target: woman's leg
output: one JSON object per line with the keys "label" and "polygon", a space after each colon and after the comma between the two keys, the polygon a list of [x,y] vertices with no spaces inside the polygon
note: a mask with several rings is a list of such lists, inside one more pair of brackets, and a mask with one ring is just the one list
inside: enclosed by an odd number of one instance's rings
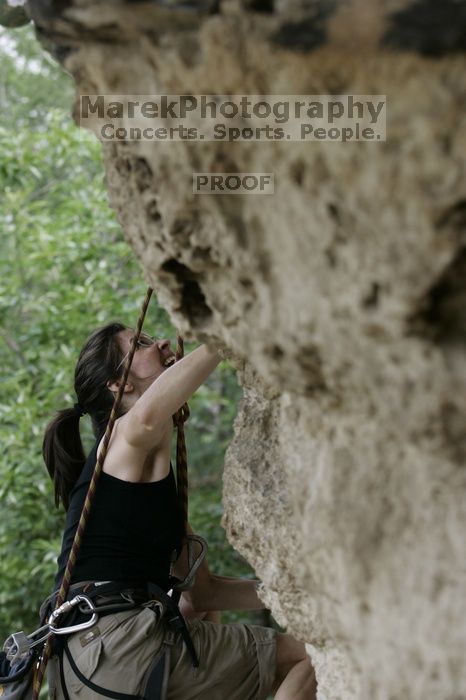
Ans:
{"label": "woman's leg", "polygon": [[200,619],[202,619],[205,621],[216,623],[220,623],[221,621],[221,616],[220,612],[214,611],[209,611],[211,612],[204,613],[204,617]]}
{"label": "woman's leg", "polygon": [[304,645],[296,640],[292,636],[280,633],[277,638],[276,675],[274,687],[275,700],[315,700],[316,696],[317,686],[314,670]]}
{"label": "woman's leg", "polygon": [[191,621],[196,619],[211,622],[220,623],[220,612],[213,611],[211,612],[195,612],[191,605],[189,599],[182,594],[180,600],[179,604],[179,608],[182,614],[186,621]]}

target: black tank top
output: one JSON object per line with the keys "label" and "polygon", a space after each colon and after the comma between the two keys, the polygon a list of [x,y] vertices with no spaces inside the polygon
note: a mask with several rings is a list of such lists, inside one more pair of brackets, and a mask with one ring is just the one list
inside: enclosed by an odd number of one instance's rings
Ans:
{"label": "black tank top", "polygon": [[[102,581],[127,581],[143,584],[150,581],[168,590],[170,561],[173,550],[180,551],[183,534],[182,522],[173,472],[171,468],[168,476],[160,481],[145,483],[128,482],[102,472],[97,485],[95,497],[72,578],[72,582],[95,580]],[[98,440],[87,459],[80,476],[70,495],[70,503],[66,518],[61,552],[58,561],[58,571],[55,581],[55,589],[60,586],[88,487],[96,461]]]}

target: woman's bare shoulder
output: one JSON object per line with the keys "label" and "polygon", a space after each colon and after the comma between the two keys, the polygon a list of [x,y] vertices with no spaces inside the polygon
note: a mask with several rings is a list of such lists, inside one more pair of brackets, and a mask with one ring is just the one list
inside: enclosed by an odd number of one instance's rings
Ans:
{"label": "woman's bare shoulder", "polygon": [[[164,478],[168,475],[170,467],[171,437],[172,433],[171,425],[167,425],[163,438],[158,445],[150,450],[132,445],[126,441],[124,428],[125,416],[123,416],[116,421],[103,467],[104,472],[122,480],[133,482],[144,482],[155,481]],[[97,455],[102,451],[102,440],[99,445]]]}

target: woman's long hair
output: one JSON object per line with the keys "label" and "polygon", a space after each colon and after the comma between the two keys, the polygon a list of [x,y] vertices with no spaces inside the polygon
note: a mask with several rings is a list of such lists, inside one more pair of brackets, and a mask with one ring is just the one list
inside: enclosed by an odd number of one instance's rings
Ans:
{"label": "woman's long hair", "polygon": [[85,456],[80,436],[79,423],[81,412],[90,414],[95,438],[104,431],[113,403],[113,395],[107,386],[108,382],[118,379],[119,367],[122,357],[122,353],[116,335],[127,327],[119,323],[111,323],[92,332],[81,351],[75,369],[75,380],[74,385],[79,408],[67,408],[59,411],[47,427],[44,438],[42,452],[47,469],[54,483],[55,503],[58,508],[60,500],[67,511],[69,504],[69,496],[81,472],[85,462]]}

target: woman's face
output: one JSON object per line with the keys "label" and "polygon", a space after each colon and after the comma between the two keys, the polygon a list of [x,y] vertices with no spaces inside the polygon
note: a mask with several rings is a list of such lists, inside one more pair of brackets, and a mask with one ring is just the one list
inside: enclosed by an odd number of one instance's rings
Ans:
{"label": "woman's face", "polygon": [[[172,365],[175,359],[175,355],[173,351],[170,347],[170,341],[166,339],[155,340],[143,333],[141,333],[132,362],[130,374],[131,381],[138,384],[140,389],[144,391],[154,380],[170,366]],[[121,365],[122,370],[128,354],[130,350],[134,335],[134,331],[130,329],[125,329],[117,334],[118,341],[123,354]]]}

